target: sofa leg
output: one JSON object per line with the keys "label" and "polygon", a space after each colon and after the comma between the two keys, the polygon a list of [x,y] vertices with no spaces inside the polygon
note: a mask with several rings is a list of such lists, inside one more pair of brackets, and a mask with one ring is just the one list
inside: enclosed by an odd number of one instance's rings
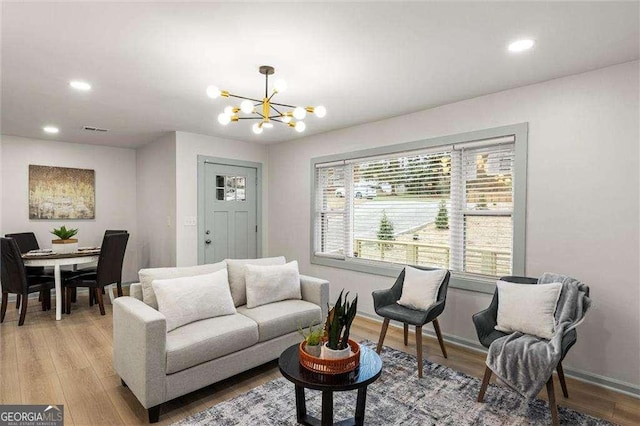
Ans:
{"label": "sofa leg", "polygon": [[128,386],[124,380],[122,379],[121,378],[121,383],[123,387],[127,388]]}
{"label": "sofa leg", "polygon": [[148,415],[149,423],[157,423],[159,420],[160,409],[160,405],[158,405],[148,409]]}

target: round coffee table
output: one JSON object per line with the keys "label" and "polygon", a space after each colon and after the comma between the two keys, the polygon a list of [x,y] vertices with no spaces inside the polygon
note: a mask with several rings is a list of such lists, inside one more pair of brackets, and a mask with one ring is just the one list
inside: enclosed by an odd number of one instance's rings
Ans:
{"label": "round coffee table", "polygon": [[[378,354],[374,351],[364,346],[360,346],[360,364],[357,369],[349,373],[334,375],[316,373],[303,367],[299,361],[298,345],[296,344],[286,349],[279,358],[279,368],[284,377],[295,384],[296,411],[298,423],[306,425],[333,425],[333,392],[342,391],[357,390],[357,400],[354,418],[344,420],[337,423],[342,426],[351,425],[364,425],[367,386],[379,378],[381,374],[382,362]],[[304,388],[322,391],[322,406],[321,421],[307,414]]]}

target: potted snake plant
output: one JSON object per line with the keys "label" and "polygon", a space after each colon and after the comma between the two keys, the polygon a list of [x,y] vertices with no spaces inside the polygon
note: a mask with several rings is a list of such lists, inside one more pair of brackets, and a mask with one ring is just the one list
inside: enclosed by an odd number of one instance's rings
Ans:
{"label": "potted snake plant", "polygon": [[71,253],[77,251],[78,247],[78,240],[72,237],[77,235],[79,229],[67,229],[64,225],[59,228],[50,232],[59,238],[52,240],[52,251],[55,253]]}
{"label": "potted snake plant", "polygon": [[349,357],[350,353],[349,339],[350,329],[353,321],[357,312],[357,302],[358,298],[357,294],[353,301],[348,301],[348,291],[343,300],[343,294],[344,290],[342,290],[334,306],[329,312],[325,325],[327,336],[327,341],[323,348],[323,357],[330,359],[340,359]]}

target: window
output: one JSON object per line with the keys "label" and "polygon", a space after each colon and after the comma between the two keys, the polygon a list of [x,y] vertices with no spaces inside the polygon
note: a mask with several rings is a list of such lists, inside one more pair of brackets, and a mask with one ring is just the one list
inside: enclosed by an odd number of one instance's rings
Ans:
{"label": "window", "polygon": [[[379,273],[380,268],[408,264],[446,268],[458,275],[483,280],[523,272],[523,217],[514,218],[517,210],[524,217],[524,204],[515,202],[524,195],[515,196],[515,188],[524,189],[514,184],[515,176],[525,176],[524,170],[515,171],[517,147],[526,142],[526,124],[523,135],[520,127],[518,134],[498,133],[506,128],[494,130],[495,137],[472,139],[473,134],[460,135],[454,143],[443,144],[436,140],[386,147],[387,153],[372,155],[368,151],[346,154],[342,159],[329,161],[317,158],[314,162],[313,262]],[[519,151],[521,156],[526,155],[526,146]],[[389,275],[397,273],[397,266]]]}
{"label": "window", "polygon": [[216,199],[219,201],[246,201],[245,188],[246,177],[242,176],[230,176],[216,175]]}

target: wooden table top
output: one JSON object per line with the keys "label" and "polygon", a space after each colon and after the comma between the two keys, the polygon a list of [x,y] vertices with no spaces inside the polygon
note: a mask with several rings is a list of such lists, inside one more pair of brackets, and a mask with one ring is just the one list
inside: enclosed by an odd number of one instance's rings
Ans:
{"label": "wooden table top", "polygon": [[97,250],[84,250],[76,252],[68,253],[58,253],[36,254],[32,254],[26,253],[21,256],[25,260],[35,260],[40,259],[45,260],[56,259],[60,259],[82,257],[90,257],[97,256],[101,253],[99,249]]}

